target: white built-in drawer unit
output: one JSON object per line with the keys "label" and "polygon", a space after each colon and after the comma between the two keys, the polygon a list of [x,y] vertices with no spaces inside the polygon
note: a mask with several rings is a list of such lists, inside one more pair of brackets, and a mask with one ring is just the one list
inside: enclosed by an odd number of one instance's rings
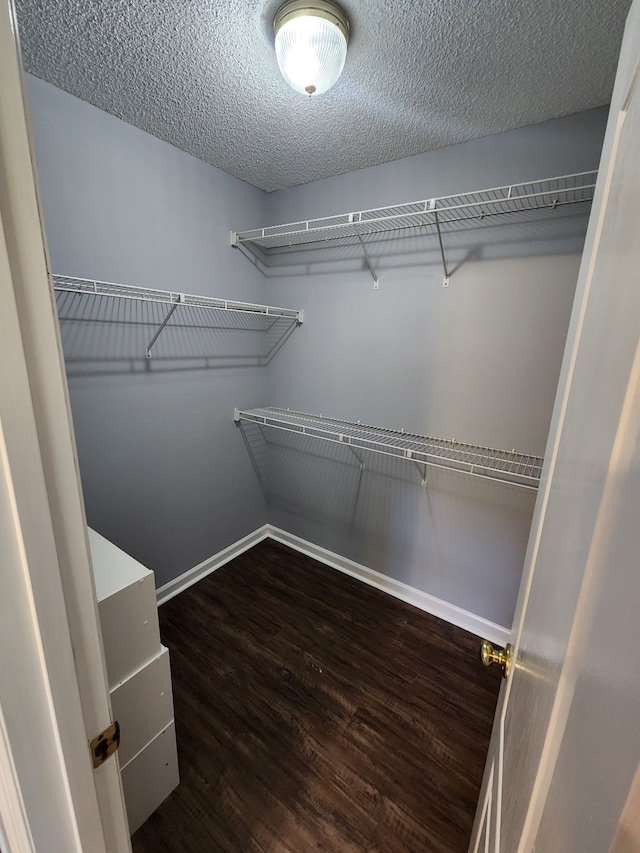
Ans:
{"label": "white built-in drawer unit", "polygon": [[153,573],[96,532],[90,529],[89,538],[113,714],[120,725],[121,741],[118,753],[130,830],[132,835],[177,785],[179,781],[173,710],[169,652],[160,642],[154,579]]}

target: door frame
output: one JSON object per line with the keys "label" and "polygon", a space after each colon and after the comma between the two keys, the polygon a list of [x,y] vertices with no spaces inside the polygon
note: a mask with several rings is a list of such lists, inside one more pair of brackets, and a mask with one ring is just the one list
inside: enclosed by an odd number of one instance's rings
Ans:
{"label": "door frame", "polygon": [[0,636],[12,650],[1,657],[0,696],[2,739],[0,786],[0,823],[11,851],[37,849],[115,853],[131,850],[117,756],[94,771],[87,742],[110,724],[111,712],[72,423],[40,205],[13,0],[0,0],[0,333],[0,521],[3,525],[3,553],[8,571],[0,602]]}

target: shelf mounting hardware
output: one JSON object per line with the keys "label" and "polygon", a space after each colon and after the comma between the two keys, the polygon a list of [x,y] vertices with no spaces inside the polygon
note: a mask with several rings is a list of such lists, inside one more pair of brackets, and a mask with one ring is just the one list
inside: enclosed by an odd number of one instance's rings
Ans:
{"label": "shelf mounting hardware", "polygon": [[447,266],[446,259],[442,237],[438,212],[435,208],[435,200],[433,200],[434,215],[437,231],[440,250],[444,272],[443,287],[448,287],[450,282],[450,273]]}
{"label": "shelf mounting hardware", "polygon": [[[363,251],[366,262],[374,282],[374,289],[379,289],[379,279],[376,272],[359,229],[355,226],[355,232]],[[349,217],[350,221],[354,223],[356,222],[354,214],[350,214]]]}
{"label": "shelf mounting hardware", "polygon": [[340,435],[339,440],[346,445],[358,462],[360,467],[360,471],[364,471],[366,466],[362,458],[354,449],[350,444],[349,437],[344,435]]}
{"label": "shelf mounting hardware", "polygon": [[[427,486],[427,464],[425,463],[420,464],[417,460],[414,459],[412,450],[405,450],[405,457],[413,462],[420,475],[421,479],[421,486],[426,489]],[[404,430],[401,432],[404,433]]]}
{"label": "shelf mounting hardware", "polygon": [[421,479],[421,486],[426,489],[427,486],[427,466],[426,464],[422,466],[417,462],[413,461],[420,475]]}
{"label": "shelf mounting hardware", "polygon": [[146,348],[145,352],[145,356],[148,360],[152,358],[151,349],[166,326],[174,312],[180,304],[185,302],[184,294],[177,294],[177,300],[171,307],[157,331]]}

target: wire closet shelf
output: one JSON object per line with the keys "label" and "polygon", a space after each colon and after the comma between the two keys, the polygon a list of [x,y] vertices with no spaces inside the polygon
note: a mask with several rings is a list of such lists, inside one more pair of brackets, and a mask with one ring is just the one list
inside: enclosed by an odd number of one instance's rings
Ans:
{"label": "wire closet shelf", "polygon": [[329,243],[333,240],[351,237],[357,239],[380,233],[435,226],[439,229],[455,223],[474,220],[477,224],[490,217],[558,207],[592,201],[598,171],[588,171],[459,194],[354,212],[231,233],[231,243],[235,246],[247,244],[261,247],[268,255],[269,251],[292,249],[315,243]]}
{"label": "wire closet shelf", "polygon": [[56,274],[52,276],[54,291],[61,292],[106,297],[167,305],[168,311],[157,332],[146,348],[146,357],[151,359],[151,348],[177,308],[181,306],[189,306],[211,310],[262,316],[275,320],[284,319],[301,325],[304,321],[304,312],[300,309],[292,309],[213,297],[194,295],[185,293],[133,286]]}
{"label": "wire closet shelf", "polygon": [[54,288],[56,291],[103,296],[166,304],[187,305],[210,309],[261,315],[270,317],[287,318],[301,323],[303,319],[303,312],[299,310],[225,299],[221,298],[201,296],[171,291],[159,290],[59,275],[53,275]]}
{"label": "wire closet shelf", "polygon": [[432,467],[443,468],[531,489],[538,488],[543,461],[542,457],[511,451],[500,450],[458,442],[454,439],[441,439],[315,415],[277,408],[269,407],[246,410],[236,409],[233,418],[238,424],[243,421],[343,445],[352,451],[364,470],[364,465],[357,451],[368,451],[412,462],[417,466],[422,478],[422,484],[426,485],[427,468]]}

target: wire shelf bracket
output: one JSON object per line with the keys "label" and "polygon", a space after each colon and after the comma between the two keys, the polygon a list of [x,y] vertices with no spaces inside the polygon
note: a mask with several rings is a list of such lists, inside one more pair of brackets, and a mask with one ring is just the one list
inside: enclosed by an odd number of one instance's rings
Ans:
{"label": "wire shelf bracket", "polygon": [[368,252],[365,243],[359,230],[356,228],[356,233],[364,254],[365,260],[370,272],[374,282],[374,289],[379,289],[379,279]]}
{"label": "wire shelf bracket", "polygon": [[234,420],[238,425],[245,422],[343,445],[347,447],[359,462],[361,471],[366,470],[360,451],[376,453],[412,462],[420,474],[421,485],[426,488],[428,468],[440,468],[529,489],[538,489],[543,461],[541,457],[458,442],[454,439],[441,439],[353,422],[279,408],[266,407],[246,410],[234,409]]}
{"label": "wire shelf bracket", "polygon": [[[438,211],[434,210],[434,215],[442,261],[444,273],[443,283],[443,287],[448,287],[450,283],[450,274],[448,270],[442,236]],[[435,209],[435,199],[433,202]]]}
{"label": "wire shelf bracket", "polygon": [[359,464],[361,472],[365,471],[366,466],[362,456],[350,445],[348,437],[342,434],[339,437],[340,442],[345,443],[347,448],[355,458]]}
{"label": "wire shelf bracket", "polygon": [[378,286],[379,280],[363,239],[391,232],[413,230],[414,234],[424,233],[425,227],[432,227],[437,234],[444,273],[443,285],[448,286],[452,273],[446,258],[443,234],[456,223],[479,225],[501,215],[546,209],[554,211],[563,206],[593,201],[597,170],[582,172],[424,200],[288,223],[245,231],[231,232],[231,245],[237,248],[241,246],[258,249],[266,256],[294,251],[314,244],[318,247],[331,245],[332,241],[348,238],[359,243],[365,253],[365,259],[374,280],[374,287]]}
{"label": "wire shelf bracket", "polygon": [[421,464],[414,460],[414,464],[420,476],[421,480],[421,486],[426,489],[427,486],[427,473],[428,473],[426,464]]}
{"label": "wire shelf bracket", "polygon": [[179,294],[175,302],[169,310],[160,326],[147,346],[145,350],[145,356],[148,360],[152,357],[151,350],[152,347],[169,321],[179,304],[184,302],[184,294]]}
{"label": "wire shelf bracket", "polygon": [[284,308],[225,299],[127,285],[55,274],[52,276],[54,291],[130,300],[134,301],[168,305],[168,310],[154,335],[146,347],[145,358],[152,359],[152,348],[176,311],[181,306],[190,306],[210,310],[262,316],[275,322],[282,319],[290,320],[300,326],[304,321],[304,310]]}

